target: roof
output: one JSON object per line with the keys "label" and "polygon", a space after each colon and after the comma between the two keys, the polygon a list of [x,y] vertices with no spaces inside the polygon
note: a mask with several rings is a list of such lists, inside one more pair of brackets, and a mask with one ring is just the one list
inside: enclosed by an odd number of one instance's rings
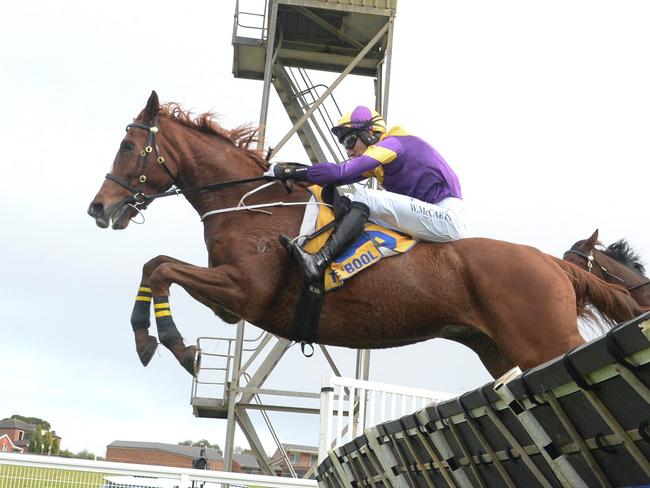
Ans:
{"label": "roof", "polygon": [[250,454],[234,454],[233,457],[236,462],[243,468],[259,468],[259,464],[255,456]]}
{"label": "roof", "polygon": [[[195,458],[200,456],[201,447],[197,446],[191,446],[151,442],[129,441],[116,440],[109,444],[107,448],[111,447],[118,448],[143,449],[159,450],[179,455]],[[259,464],[254,455],[244,454],[234,454],[233,458],[241,467],[252,468],[259,468]],[[209,460],[223,460],[223,456],[219,455],[217,450],[209,448],[205,448],[205,457]]]}
{"label": "roof", "polygon": [[[106,447],[159,450],[183,456],[195,458],[200,456],[201,447],[197,446],[188,446],[184,445],[149,442],[129,441],[115,440]],[[223,458],[216,449],[206,448],[205,451],[205,457],[209,460],[222,460]]]}
{"label": "roof", "polygon": [[15,429],[27,431],[31,432],[35,430],[36,427],[32,424],[16,419],[11,419],[5,418],[7,419],[0,420],[0,429]]}
{"label": "roof", "polygon": [[294,444],[286,444],[282,444],[286,452],[297,452],[314,454],[318,454],[318,448],[313,446],[300,445]]}

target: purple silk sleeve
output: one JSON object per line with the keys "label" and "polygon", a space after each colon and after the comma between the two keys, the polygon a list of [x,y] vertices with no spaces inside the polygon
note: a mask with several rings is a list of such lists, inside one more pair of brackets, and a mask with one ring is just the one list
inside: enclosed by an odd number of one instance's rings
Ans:
{"label": "purple silk sleeve", "polygon": [[309,181],[320,185],[334,184],[338,185],[355,183],[366,178],[363,174],[379,166],[380,162],[373,158],[362,154],[361,156],[354,158],[347,162],[340,165],[327,162],[315,164],[309,167],[307,173]]}

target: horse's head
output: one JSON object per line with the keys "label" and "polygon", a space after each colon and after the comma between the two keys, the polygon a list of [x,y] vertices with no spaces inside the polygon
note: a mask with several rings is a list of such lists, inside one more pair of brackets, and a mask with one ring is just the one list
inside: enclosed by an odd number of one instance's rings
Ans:
{"label": "horse's head", "polygon": [[88,214],[94,218],[99,227],[106,228],[111,224],[113,229],[125,229],[131,220],[140,210],[145,208],[148,202],[145,196],[169,189],[176,181],[173,171],[168,165],[169,156],[158,143],[159,122],[158,117],[160,107],[157,93],[153,90],[146,106],[133,123],[127,125],[126,134],[121,142],[113,163],[111,172],[106,175],[106,179],[88,208]]}
{"label": "horse's head", "polygon": [[[622,239],[605,248],[598,240],[598,229],[587,239],[576,242],[563,256],[564,260],[571,262],[608,282],[622,285],[631,291],[649,284],[648,279],[644,277],[645,268],[639,257],[626,240]],[[642,279],[641,283],[637,282]]]}
{"label": "horse's head", "polygon": [[592,235],[587,239],[578,241],[564,254],[563,259],[579,266],[590,268],[592,267],[594,258],[593,253],[597,245],[601,244],[598,240],[598,229],[596,229]]}

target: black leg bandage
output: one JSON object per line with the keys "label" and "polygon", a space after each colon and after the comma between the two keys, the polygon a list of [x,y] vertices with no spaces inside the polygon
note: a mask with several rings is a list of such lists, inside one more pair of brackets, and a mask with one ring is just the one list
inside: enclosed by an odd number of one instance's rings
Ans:
{"label": "black leg bandage", "polygon": [[143,284],[142,283],[138,289],[138,293],[136,297],[131,317],[131,324],[134,331],[140,329],[148,329],[150,326],[150,308],[152,300],[152,293],[150,288]]}
{"label": "black leg bandage", "polygon": [[164,345],[168,347],[177,340],[182,340],[182,337],[177,329],[173,320],[168,297],[166,296],[154,296],[154,308],[159,340]]}

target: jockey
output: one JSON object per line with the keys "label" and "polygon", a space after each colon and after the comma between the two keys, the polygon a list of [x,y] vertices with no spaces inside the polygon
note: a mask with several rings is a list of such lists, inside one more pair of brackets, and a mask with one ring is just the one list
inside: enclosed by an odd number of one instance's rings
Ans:
{"label": "jockey", "polygon": [[440,242],[455,240],[465,236],[465,211],[458,177],[438,152],[425,141],[408,133],[398,125],[387,131],[382,115],[364,106],[358,106],[352,112],[345,114],[331,130],[345,148],[350,159],[341,165],[326,162],[304,167],[274,162],[264,175],[282,180],[306,181],[320,185],[338,185],[354,183],[375,176],[383,191],[366,188],[357,189],[351,197],[350,210],[340,219],[335,230],[321,250],[313,254],[306,253],[296,242],[290,246],[308,281],[318,280],[329,263],[360,235],[367,220],[407,234],[418,240]]}

